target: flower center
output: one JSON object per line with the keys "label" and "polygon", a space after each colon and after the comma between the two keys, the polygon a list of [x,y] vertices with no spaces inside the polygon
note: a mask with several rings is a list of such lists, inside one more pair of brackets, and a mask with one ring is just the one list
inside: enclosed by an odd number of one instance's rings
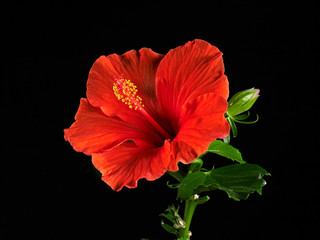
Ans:
{"label": "flower center", "polygon": [[136,86],[129,80],[124,78],[122,73],[119,75],[114,77],[113,91],[118,100],[122,101],[124,104],[128,105],[129,109],[139,110],[143,115],[160,134],[166,139],[170,139],[171,137],[156,121],[152,118],[144,108],[144,104],[142,104],[142,98],[137,95],[138,90]]}
{"label": "flower center", "polygon": [[129,80],[123,78],[123,74],[116,76],[114,78],[115,83],[113,85],[113,89],[114,93],[118,100],[120,100],[127,105],[131,109],[137,110],[137,109],[141,110],[144,106],[142,103],[142,99],[137,94],[138,90],[136,86]]}

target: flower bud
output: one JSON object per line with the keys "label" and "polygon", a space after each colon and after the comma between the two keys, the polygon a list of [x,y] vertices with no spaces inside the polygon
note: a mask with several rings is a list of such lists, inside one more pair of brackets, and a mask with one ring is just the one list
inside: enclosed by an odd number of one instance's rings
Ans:
{"label": "flower bud", "polygon": [[260,89],[251,88],[237,93],[228,101],[228,108],[227,112],[229,116],[235,116],[244,112],[248,111],[253,105],[259,96]]}

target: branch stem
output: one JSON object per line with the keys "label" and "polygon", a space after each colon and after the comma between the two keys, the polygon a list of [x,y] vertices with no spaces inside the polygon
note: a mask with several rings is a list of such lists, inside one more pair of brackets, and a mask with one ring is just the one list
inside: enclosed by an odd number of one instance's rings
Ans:
{"label": "branch stem", "polygon": [[179,234],[179,239],[177,240],[189,240],[191,235],[189,232],[190,227],[193,215],[197,205],[199,204],[193,200],[195,200],[195,195],[194,195],[189,198],[190,199],[185,200],[185,207],[184,214],[185,228],[181,228]]}

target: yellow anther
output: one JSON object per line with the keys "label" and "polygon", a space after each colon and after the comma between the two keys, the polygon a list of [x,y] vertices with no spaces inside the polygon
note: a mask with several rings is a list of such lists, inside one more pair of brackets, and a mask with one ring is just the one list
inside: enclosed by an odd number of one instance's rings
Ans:
{"label": "yellow anther", "polygon": [[137,95],[136,95],[138,91],[137,87],[128,79],[124,79],[122,73],[121,75],[115,76],[114,79],[113,89],[114,93],[118,100],[120,100],[127,105],[131,109],[137,110],[137,109],[141,110],[144,106],[142,103],[142,98]]}

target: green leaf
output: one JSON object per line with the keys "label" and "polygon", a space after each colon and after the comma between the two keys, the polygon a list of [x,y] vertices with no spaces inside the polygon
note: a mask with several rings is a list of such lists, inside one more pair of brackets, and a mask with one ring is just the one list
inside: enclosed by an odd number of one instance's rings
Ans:
{"label": "green leaf", "polygon": [[174,178],[178,181],[181,182],[182,180],[186,175],[186,173],[181,170],[175,172],[167,171],[167,175],[168,174]]}
{"label": "green leaf", "polygon": [[203,204],[210,200],[210,197],[208,196],[203,196],[205,197],[201,197],[199,198],[194,200],[194,203],[199,204]]}
{"label": "green leaf", "polygon": [[203,164],[203,160],[200,158],[196,158],[189,166],[189,171],[194,172],[199,171],[201,168]]}
{"label": "green leaf", "polygon": [[176,223],[176,218],[173,214],[169,212],[170,213],[162,213],[158,216],[164,217],[174,224]]}
{"label": "green leaf", "polygon": [[270,175],[267,171],[258,165],[254,164],[234,164],[221,168],[215,169],[209,172],[208,177],[204,183],[204,185],[209,185],[212,189],[217,188],[226,192],[230,198],[238,201],[243,199],[247,199],[250,194],[257,192],[261,195],[262,193],[262,187],[267,183],[262,177],[266,175]]}
{"label": "green leaf", "polygon": [[177,198],[181,200],[182,201],[187,199],[192,195],[196,193],[195,191],[199,186],[203,184],[207,177],[207,174],[204,172],[193,172],[191,173],[190,173],[182,180],[178,189],[178,194]]}
{"label": "green leaf", "polygon": [[165,221],[161,220],[161,226],[168,232],[172,234],[178,234],[177,228],[176,230],[174,227],[172,227],[169,225],[163,222]]}
{"label": "green leaf", "polygon": [[236,161],[242,164],[246,162],[242,159],[242,156],[240,152],[237,148],[235,148],[230,145],[219,140],[214,140],[209,146],[207,151],[213,153],[217,154],[224,157],[228,158],[234,161]]}
{"label": "green leaf", "polygon": [[238,120],[243,120],[247,119],[250,115],[250,113],[248,110],[246,113],[239,115],[233,117],[233,119]]}
{"label": "green leaf", "polygon": [[167,181],[167,186],[172,189],[175,189],[179,187],[180,183],[172,184],[169,183],[169,181]]}
{"label": "green leaf", "polygon": [[258,122],[259,118],[258,114],[257,113],[256,118],[255,120],[247,121],[238,120],[235,118],[233,118],[234,121],[238,123],[245,124],[253,124],[257,122]]}
{"label": "green leaf", "polygon": [[233,119],[230,117],[228,117],[227,120],[230,125],[232,132],[234,138],[237,137],[238,133],[238,131]]}
{"label": "green leaf", "polygon": [[268,172],[258,165],[254,164],[249,164],[246,163],[242,164],[235,164],[223,167],[206,172],[196,172],[190,173],[182,180],[180,185],[178,189],[178,198],[182,201],[188,199],[190,196],[204,192],[216,190],[221,190],[226,192],[230,198],[238,201],[244,199],[248,198],[249,195],[255,192],[262,194],[262,188],[266,183],[262,176],[270,175]]}
{"label": "green leaf", "polygon": [[229,144],[230,144],[230,132],[229,135],[227,137],[223,138],[224,143]]}

